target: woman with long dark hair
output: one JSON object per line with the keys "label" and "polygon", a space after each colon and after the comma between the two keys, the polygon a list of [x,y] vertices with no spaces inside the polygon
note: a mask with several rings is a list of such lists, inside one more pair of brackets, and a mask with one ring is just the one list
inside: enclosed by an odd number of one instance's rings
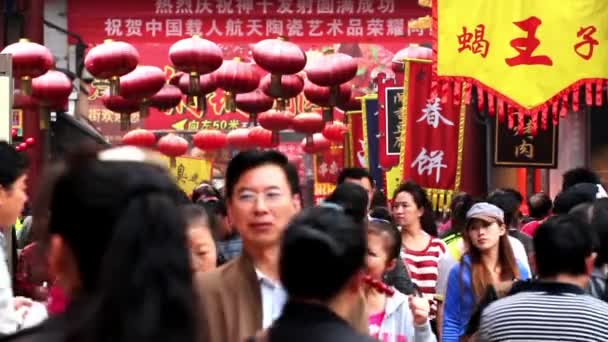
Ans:
{"label": "woman with long dark hair", "polygon": [[437,230],[432,206],[424,190],[417,184],[410,181],[399,186],[394,194],[392,206],[392,214],[397,225],[401,228],[402,240],[401,256],[409,272],[411,279],[421,292],[431,302],[431,315],[433,319],[437,309],[436,292],[436,285],[438,277],[438,267],[439,261],[446,251],[446,245],[436,236]]}
{"label": "woman with long dark hair", "polygon": [[451,269],[448,280],[444,309],[442,341],[448,342],[452,341],[457,342],[464,336],[473,310],[484,296],[489,286],[496,286],[506,282],[510,282],[517,278],[524,279],[529,278],[529,274],[524,265],[516,260],[510,244],[502,210],[491,204],[483,202],[474,205],[466,214],[467,222],[463,236],[468,249],[461,262]]}
{"label": "woman with long dark hair", "polygon": [[94,153],[83,153],[76,156],[55,171],[54,176],[44,182],[48,186],[47,197],[42,199],[48,209],[48,240],[50,270],[71,300],[66,312],[33,329],[24,331],[8,339],[17,341],[156,342],[194,342],[197,336],[192,276],[186,236],[186,223],[180,207],[179,190],[156,156],[132,147],[122,147]]}

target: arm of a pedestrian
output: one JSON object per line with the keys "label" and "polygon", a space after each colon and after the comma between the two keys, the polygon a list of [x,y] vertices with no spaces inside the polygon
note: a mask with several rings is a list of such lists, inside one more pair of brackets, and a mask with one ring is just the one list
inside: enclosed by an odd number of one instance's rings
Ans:
{"label": "arm of a pedestrian", "polygon": [[444,301],[442,326],[442,341],[447,342],[457,342],[460,340],[461,298],[460,273],[460,264],[451,269],[448,280],[445,301]]}

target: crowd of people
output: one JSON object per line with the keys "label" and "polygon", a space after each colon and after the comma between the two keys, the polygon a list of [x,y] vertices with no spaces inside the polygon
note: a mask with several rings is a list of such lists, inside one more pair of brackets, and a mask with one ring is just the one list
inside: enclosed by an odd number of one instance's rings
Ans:
{"label": "crowd of people", "polygon": [[553,199],[541,192],[526,199],[514,189],[496,189],[481,199],[462,192],[453,197],[448,218],[444,223],[437,218],[425,190],[412,181],[403,182],[386,202],[366,169],[344,168],[333,193],[315,206],[305,208],[296,168],[280,152],[255,150],[240,152],[228,163],[223,190],[205,182],[188,195],[179,190],[157,153],[132,147],[82,151],[47,167],[41,189],[25,215],[27,159],[7,143],[0,143],[0,222],[4,263],[0,261],[0,341],[237,342],[381,341],[386,342],[489,341],[608,341],[608,296],[607,285],[608,243],[608,197],[597,175],[583,167],[564,173],[562,191]]}

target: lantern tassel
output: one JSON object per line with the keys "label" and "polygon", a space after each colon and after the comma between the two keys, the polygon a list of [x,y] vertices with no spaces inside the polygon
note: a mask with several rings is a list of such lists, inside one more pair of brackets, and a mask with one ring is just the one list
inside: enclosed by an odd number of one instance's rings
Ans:
{"label": "lantern tassel", "polygon": [[234,112],[236,111],[236,107],[235,94],[229,91],[227,91],[224,96],[225,104],[225,110],[228,112]]}
{"label": "lantern tassel", "polygon": [[333,111],[333,107],[325,107],[322,109],[323,115],[323,121],[327,123],[329,122],[333,122],[334,120]]}
{"label": "lantern tassel", "polygon": [[333,107],[338,105],[339,90],[339,86],[331,86],[330,89],[329,105]]}
{"label": "lantern tassel", "polygon": [[200,77],[198,73],[194,72],[191,72],[189,78],[189,82],[188,93],[191,94],[196,94],[200,92]]}
{"label": "lantern tassel", "polygon": [[21,85],[20,83],[21,90],[25,96],[31,96],[32,92],[32,80],[29,76],[25,76],[21,78]]}
{"label": "lantern tassel", "polygon": [[271,79],[270,86],[269,90],[271,97],[278,98],[282,96],[282,75],[280,74],[271,74]]}
{"label": "lantern tassel", "polygon": [[140,105],[140,118],[143,119],[147,118],[149,115],[149,107],[147,103],[147,101],[143,101]]}
{"label": "lantern tassel", "polygon": [[130,129],[131,123],[131,117],[129,113],[120,113],[120,130],[122,131],[126,131]]}
{"label": "lantern tassel", "polygon": [[120,80],[118,76],[112,76],[109,81],[110,85],[109,86],[109,90],[110,96],[114,96],[119,95],[120,91]]}
{"label": "lantern tassel", "polygon": [[39,121],[40,129],[42,130],[46,130],[49,128],[50,114],[48,107],[44,107],[40,110],[39,115]]}
{"label": "lantern tassel", "polygon": [[258,122],[257,118],[258,114],[253,112],[249,114],[249,120],[248,127],[254,127],[258,125],[257,121]]}
{"label": "lantern tassel", "polygon": [[175,168],[177,164],[176,162],[176,158],[174,157],[170,157],[170,168]]}
{"label": "lantern tassel", "polygon": [[278,146],[280,142],[280,137],[279,132],[275,131],[273,131],[271,137],[271,145],[276,146]]}

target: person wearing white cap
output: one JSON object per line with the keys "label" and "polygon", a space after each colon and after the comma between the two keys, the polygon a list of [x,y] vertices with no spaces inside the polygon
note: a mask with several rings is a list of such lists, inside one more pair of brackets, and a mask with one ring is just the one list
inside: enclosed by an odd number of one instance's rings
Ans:
{"label": "person wearing white cap", "polygon": [[461,262],[452,268],[449,274],[444,309],[442,340],[447,342],[452,341],[459,341],[464,334],[473,310],[476,305],[486,292],[487,288],[505,282],[509,282],[515,279],[528,279],[530,274],[521,262],[515,259],[504,222],[504,212],[497,206],[484,202],[473,205],[466,215],[467,222],[463,237],[468,249]]}

